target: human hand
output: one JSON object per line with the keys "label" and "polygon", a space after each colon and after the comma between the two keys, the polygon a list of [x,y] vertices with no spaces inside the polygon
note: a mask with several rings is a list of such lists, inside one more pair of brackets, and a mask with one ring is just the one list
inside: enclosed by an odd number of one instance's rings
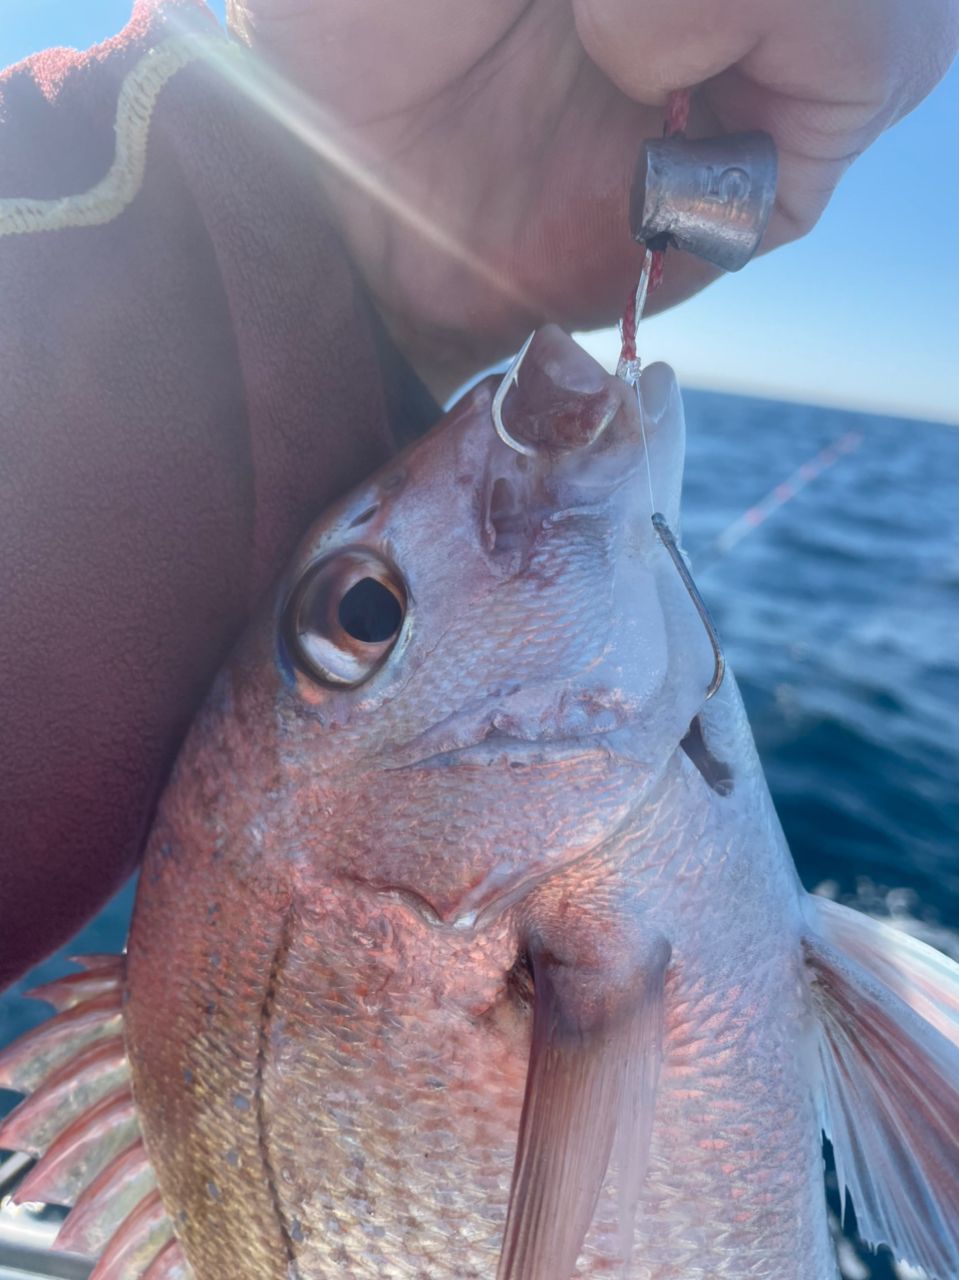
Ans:
{"label": "human hand", "polygon": [[[638,270],[639,251],[627,234],[628,190],[642,139],[661,133],[665,96],[672,89],[696,86],[689,132],[702,135],[762,127],[773,135],[780,153],[780,190],[763,246],[767,251],[810,230],[846,168],[879,133],[917,104],[943,74],[957,48],[959,13],[956,0],[787,0],[571,0],[416,0],[394,7],[361,0],[228,0],[235,30],[327,110],[325,126],[344,149],[396,199],[391,208],[341,169],[330,169],[327,188],[343,234],[397,338],[435,386],[442,388],[517,345],[525,333],[548,317],[570,328],[606,324],[619,313]],[[688,255],[672,253],[653,307],[669,305],[699,289],[715,273]],[[397,213],[397,203],[423,220]]]}

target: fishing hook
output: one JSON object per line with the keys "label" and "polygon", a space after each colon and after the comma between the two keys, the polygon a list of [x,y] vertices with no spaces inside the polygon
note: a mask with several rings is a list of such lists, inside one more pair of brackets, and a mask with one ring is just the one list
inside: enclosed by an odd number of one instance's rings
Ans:
{"label": "fishing hook", "polygon": [[526,340],[509,367],[498,388],[492,401],[491,414],[494,427],[501,440],[513,450],[527,456],[536,456],[536,449],[515,439],[509,432],[504,423],[502,413],[505,400],[511,387],[518,384],[518,372],[536,333],[535,329]]}
{"label": "fishing hook", "polygon": [[653,254],[648,249],[644,255],[640,276],[633,297],[622,324],[623,349],[617,368],[617,376],[633,389],[636,396],[645,457],[653,528],[674,564],[705,628],[714,656],[714,672],[706,693],[706,701],[712,698],[721,686],[725,671],[725,657],[715,626],[704,601],[692,577],[675,537],[662,513],[655,511],[655,504],[640,386],[642,371],[641,362],[636,352],[636,341],[639,324],[644,313],[653,265]]}
{"label": "fishing hook", "polygon": [[[655,531],[675,566],[705,628],[714,654],[714,673],[706,694],[706,700],[712,698],[722,684],[725,671],[725,658],[714,623],[691,575],[673,534],[664,516],[658,512],[653,512],[652,523]],[[494,396],[491,407],[491,417],[498,436],[510,449],[527,456],[535,456],[537,450],[511,436],[503,420],[503,408],[506,397],[512,387],[518,384],[519,370],[535,335],[535,330],[526,340],[509,367]],[[636,294],[635,315],[637,319],[642,314],[649,277],[649,263],[651,256],[647,253]],[[617,372],[633,387],[639,398],[638,361],[634,359]]]}
{"label": "fishing hook", "polygon": [[721,686],[725,672],[725,656],[715,626],[707,607],[693,579],[677,542],[664,516],[658,512],[652,514],[652,524],[661,542],[672,560],[706,630],[714,654],[714,673],[706,694],[706,700],[711,699]]}

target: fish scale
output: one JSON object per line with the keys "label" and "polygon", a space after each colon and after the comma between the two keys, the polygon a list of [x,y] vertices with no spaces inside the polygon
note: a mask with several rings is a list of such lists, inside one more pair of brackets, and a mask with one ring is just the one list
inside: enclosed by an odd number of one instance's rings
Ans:
{"label": "fish scale", "polygon": [[[128,962],[131,995],[126,1017],[135,1092],[146,1142],[180,1237],[195,1270],[212,1267],[222,1274],[286,1277],[285,1250],[269,1192],[257,1109],[260,1017],[266,996],[271,960],[282,933],[283,917],[276,912],[274,900],[262,901],[256,927],[243,933],[243,952],[230,951],[229,888],[196,918],[184,919],[179,892],[161,906],[160,886],[176,885],[181,870],[175,844],[161,824],[170,851],[159,863],[152,881],[157,892],[155,930],[135,927]],[[151,985],[150,999],[142,1005],[136,998],[138,966],[154,967],[171,933],[192,961],[164,967],[164,981]],[[220,1213],[235,1223],[228,1240],[210,1228],[211,1217]]]}
{"label": "fish scale", "polygon": [[[276,1006],[276,1016],[307,1031],[305,1042],[293,1033],[278,1049],[267,1088],[270,1142],[290,1176],[281,1178],[281,1197],[288,1213],[312,1224],[297,1258],[303,1276],[321,1275],[337,1265],[353,1275],[407,1275],[422,1267],[427,1275],[488,1274],[495,1261],[509,1189],[509,1175],[525,1075],[525,1024],[505,1004],[504,976],[515,957],[515,941],[501,925],[499,947],[484,939],[488,965],[480,968],[468,938],[445,939],[442,971],[433,963],[438,939],[402,905],[394,906],[391,933],[405,935],[404,969],[395,990],[377,958],[355,973],[342,973],[344,922],[351,911],[370,911],[369,895],[330,913],[326,928],[298,930]],[[336,1104],[313,1117],[301,1104],[315,1096],[316,1081],[327,1081]],[[335,1018],[313,1007],[316,974],[322,991],[340,994]],[[409,973],[448,974],[448,981],[409,986]],[[405,1239],[403,1270],[391,1262],[397,1232]],[[403,1212],[396,1222],[396,1187],[402,1186]],[[361,1001],[348,998],[354,989],[368,993]],[[465,971],[469,985],[457,979]]]}
{"label": "fish scale", "polygon": [[[822,1214],[822,1160],[812,1100],[796,1044],[795,1024],[810,1015],[792,939],[801,929],[797,910],[784,893],[769,895],[767,886],[754,884],[752,901],[741,889],[744,868],[753,881],[758,870],[748,849],[711,848],[709,831],[698,834],[697,897],[688,898],[687,837],[682,821],[663,821],[664,815],[689,813],[688,788],[696,776],[687,761],[677,760],[627,840],[643,885],[642,900],[653,928],[661,912],[669,921],[673,946],[671,980],[666,993],[667,1020],[647,1183],[637,1216],[638,1229],[631,1276],[667,1280],[699,1274],[724,1278],[759,1274],[784,1277],[832,1277],[832,1251]],[[736,950],[729,948],[729,881],[734,882],[741,923]],[[762,788],[750,788],[746,768],[736,802],[765,807]],[[719,696],[739,715],[738,698],[730,682]],[[791,867],[784,858],[778,877],[791,884]]]}

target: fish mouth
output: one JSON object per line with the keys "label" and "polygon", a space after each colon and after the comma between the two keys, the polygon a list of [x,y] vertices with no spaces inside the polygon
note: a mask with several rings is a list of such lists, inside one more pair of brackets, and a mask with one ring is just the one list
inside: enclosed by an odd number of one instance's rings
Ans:
{"label": "fish mouth", "polygon": [[488,767],[497,765],[514,768],[553,767],[580,759],[603,757],[611,759],[622,755],[621,742],[613,743],[637,718],[637,710],[619,691],[593,688],[571,688],[568,682],[551,682],[544,690],[524,687],[457,712],[431,728],[405,742],[384,748],[379,754],[383,767],[393,770],[440,769],[461,766]]}
{"label": "fish mouth", "polygon": [[479,741],[428,755],[401,765],[393,766],[397,771],[417,769],[428,770],[444,769],[464,765],[472,765],[484,767],[501,766],[518,769],[540,766],[550,767],[588,757],[603,756],[611,757],[614,753],[603,735],[563,739],[524,739],[494,732]]}

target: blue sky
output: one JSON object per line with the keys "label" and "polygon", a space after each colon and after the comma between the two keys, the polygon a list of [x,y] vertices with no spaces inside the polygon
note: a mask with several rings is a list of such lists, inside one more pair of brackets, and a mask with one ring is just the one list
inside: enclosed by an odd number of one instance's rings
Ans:
{"label": "blue sky", "polygon": [[[689,384],[940,419],[959,423],[959,180],[959,67],[955,67],[926,102],[880,141],[850,170],[819,225],[806,239],[749,265],[743,272],[718,282],[701,296],[643,325],[643,357],[669,360]],[[85,46],[120,29],[129,14],[131,0],[0,0],[0,66],[50,44]],[[610,334],[593,337],[589,345],[612,360],[615,344]]]}

